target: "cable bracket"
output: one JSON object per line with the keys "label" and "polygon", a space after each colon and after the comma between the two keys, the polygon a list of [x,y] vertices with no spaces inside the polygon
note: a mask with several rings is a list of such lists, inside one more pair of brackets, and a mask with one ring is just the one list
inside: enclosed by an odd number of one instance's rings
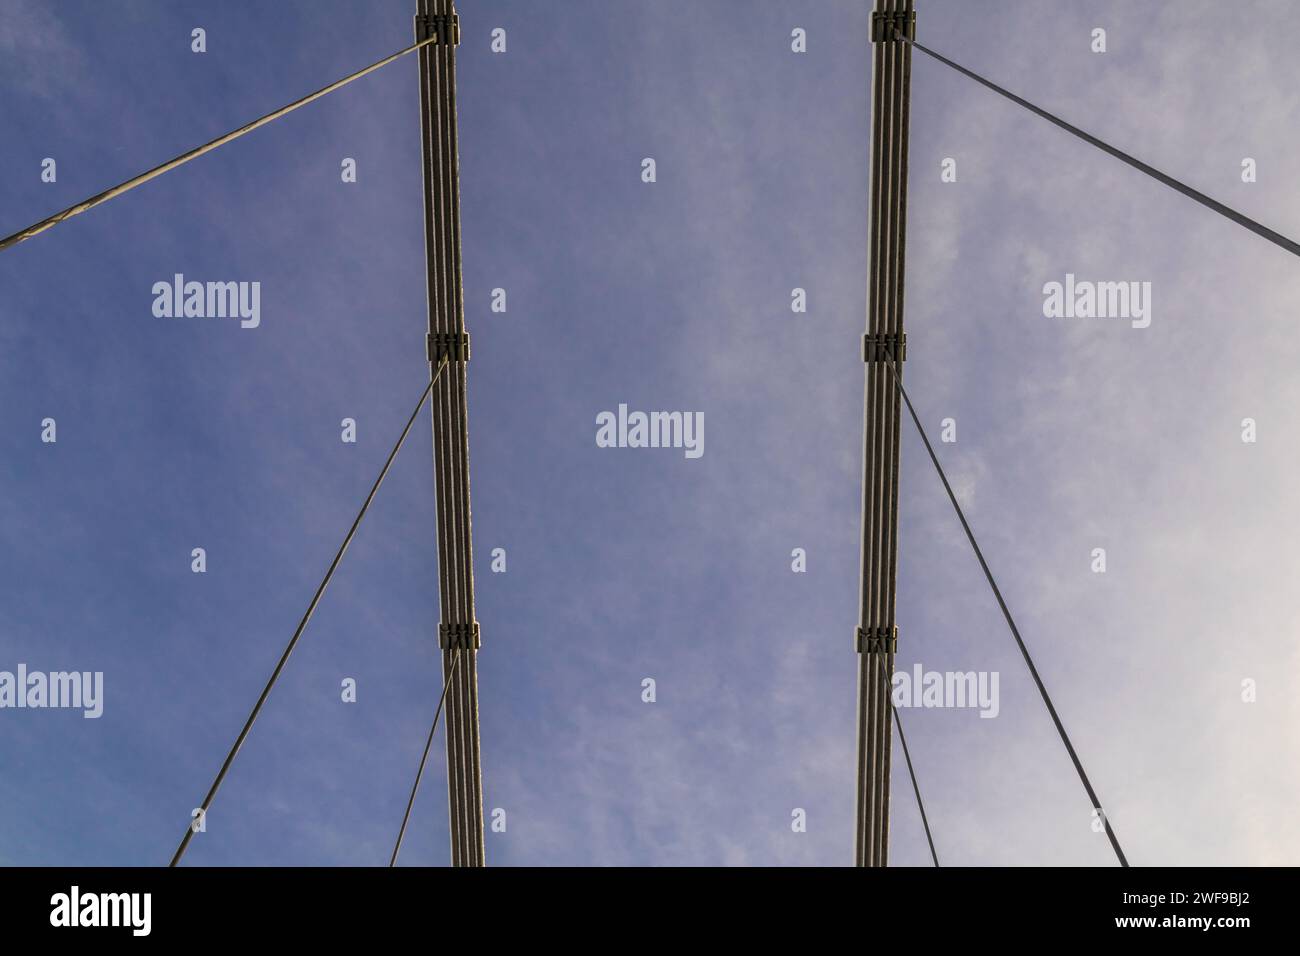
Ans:
{"label": "cable bracket", "polygon": [[481,645],[479,622],[475,621],[470,624],[439,624],[439,647],[444,650],[454,649],[469,650],[478,650]]}
{"label": "cable bracket", "polygon": [[467,362],[470,357],[470,341],[468,332],[437,332],[428,334],[427,345],[429,362],[436,365],[446,356],[448,362]]}
{"label": "cable bracket", "polygon": [[868,333],[864,335],[863,350],[863,359],[865,363],[882,362],[891,357],[895,362],[903,362],[906,358],[906,333]]}
{"label": "cable bracket", "polygon": [[898,33],[910,40],[915,40],[915,32],[916,16],[915,11],[910,12],[896,11],[891,12],[873,11],[872,20],[872,43],[895,41],[899,39]]}
{"label": "cable bracket", "polygon": [[896,626],[882,627],[857,628],[855,638],[855,646],[858,653],[895,653],[897,649],[897,636],[898,630]]}
{"label": "cable bracket", "polygon": [[434,45],[443,45],[458,46],[461,40],[458,14],[416,14],[414,18],[415,33],[416,41],[421,42],[432,37],[438,38]]}

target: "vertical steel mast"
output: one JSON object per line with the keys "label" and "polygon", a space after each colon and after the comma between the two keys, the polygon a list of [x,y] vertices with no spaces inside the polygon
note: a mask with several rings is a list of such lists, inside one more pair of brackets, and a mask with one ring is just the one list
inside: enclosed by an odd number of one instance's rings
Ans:
{"label": "vertical steel mast", "polygon": [[419,61],[429,315],[427,349],[432,375],[444,360],[448,365],[432,389],[433,439],[439,557],[440,614],[439,635],[446,695],[446,723],[451,855],[453,867],[485,865],[476,661],[480,640],[474,605],[466,397],[466,372],[470,349],[464,322],[461,265],[455,65],[455,50],[460,38],[458,18],[452,0],[417,0],[415,31],[417,41],[436,36],[439,40],[419,50]]}
{"label": "vertical steel mast", "polygon": [[864,338],[865,383],[861,614],[855,642],[859,660],[858,748],[856,863],[860,866],[886,866],[888,858],[890,761],[892,744],[892,712],[889,690],[897,641],[895,614],[897,558],[897,511],[900,409],[898,392],[886,362],[893,361],[900,377],[907,347],[903,324],[904,260],[911,49],[897,34],[914,38],[915,16],[912,0],[877,0],[872,19],[873,65],[873,118],[867,333]]}

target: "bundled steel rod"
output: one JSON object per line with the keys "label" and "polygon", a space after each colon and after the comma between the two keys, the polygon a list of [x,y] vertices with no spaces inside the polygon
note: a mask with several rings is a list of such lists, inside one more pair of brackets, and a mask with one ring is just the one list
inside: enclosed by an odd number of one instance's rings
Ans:
{"label": "bundled steel rod", "polygon": [[474,609],[466,395],[466,367],[469,356],[469,339],[464,326],[461,268],[455,54],[460,28],[452,0],[417,0],[416,42],[435,34],[439,42],[420,48],[419,61],[429,315],[427,343],[430,363],[449,359],[448,372],[435,387],[432,400],[440,595],[439,642],[443,658],[451,859],[453,867],[485,865],[477,684],[477,651],[480,635]]}
{"label": "bundled steel rod", "polygon": [[867,334],[864,339],[865,378],[861,609],[856,641],[859,663],[857,818],[855,860],[861,866],[887,866],[888,852],[892,710],[889,694],[896,645],[897,511],[900,408],[897,395],[881,362],[890,350],[904,356],[903,301],[910,73],[910,49],[896,37],[896,28],[910,33],[914,14],[912,0],[877,0],[872,33],[874,48],[872,167]]}

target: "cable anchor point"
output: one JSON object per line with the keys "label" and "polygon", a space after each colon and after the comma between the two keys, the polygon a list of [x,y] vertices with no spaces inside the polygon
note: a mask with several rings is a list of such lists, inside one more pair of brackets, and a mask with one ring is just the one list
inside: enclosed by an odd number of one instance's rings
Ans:
{"label": "cable anchor point", "polygon": [[416,14],[414,18],[415,36],[417,43],[433,38],[437,38],[433,45],[450,46],[458,46],[461,41],[458,14]]}
{"label": "cable anchor point", "polygon": [[906,360],[906,333],[865,333],[863,343],[863,361],[867,363],[882,362],[892,360],[898,364]]}
{"label": "cable anchor point", "polygon": [[445,356],[448,362],[467,362],[470,357],[470,341],[468,332],[437,332],[428,334],[427,343],[428,359],[430,363],[435,365],[441,362]]}
{"label": "cable anchor point", "polygon": [[480,629],[477,620],[469,624],[439,624],[439,645],[442,650],[456,649],[465,650],[479,650],[481,646]]}
{"label": "cable anchor point", "polygon": [[873,11],[872,20],[872,42],[876,43],[897,41],[904,38],[908,40],[915,40],[916,11],[909,12],[897,11],[892,12],[878,11]]}
{"label": "cable anchor point", "polygon": [[896,626],[885,627],[884,626],[862,628],[858,627],[855,634],[855,648],[858,653],[873,653],[878,654],[895,653],[897,649],[897,638],[898,630]]}

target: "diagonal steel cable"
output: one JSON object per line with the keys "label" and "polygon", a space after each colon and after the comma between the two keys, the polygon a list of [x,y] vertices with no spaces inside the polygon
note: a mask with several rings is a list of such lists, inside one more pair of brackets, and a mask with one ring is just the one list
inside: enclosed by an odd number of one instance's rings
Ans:
{"label": "diagonal steel cable", "polygon": [[453,654],[449,672],[439,699],[432,724],[417,771],[403,819],[390,860],[389,867],[395,866],[430,751],[447,694],[461,656],[459,648]]}
{"label": "diagonal steel cable", "polygon": [[[237,754],[241,748],[269,695],[312,616],[385,477],[446,364],[445,356],[422,393],[419,402],[411,414],[399,438],[393,447],[328,569],[315,592],[308,607],[217,774],[199,809],[206,815]],[[168,865],[176,867],[191,843],[195,830],[192,821]]]}
{"label": "diagonal steel cable", "polygon": [[1130,155],[1009,91],[967,68],[926,47],[895,29],[894,35],[921,52],[1015,103],[1084,141],[1243,227],[1294,255],[1300,256],[1300,244]]}
{"label": "diagonal steel cable", "polygon": [[435,34],[236,129],[67,208],[0,240],[0,251],[16,245],[70,218],[105,202],[242,136],[332,92],[412,52],[439,41],[441,35]]}
{"label": "diagonal steel cable", "polygon": [[994,578],[968,522],[917,414],[908,394],[904,387],[888,346],[884,346],[886,365],[904,402],[969,541],[1037,688],[1092,804],[1102,821],[1108,838],[1119,862],[1124,868],[1129,865],[1109,820],[1087,775],[1016,625],[1006,602]]}

